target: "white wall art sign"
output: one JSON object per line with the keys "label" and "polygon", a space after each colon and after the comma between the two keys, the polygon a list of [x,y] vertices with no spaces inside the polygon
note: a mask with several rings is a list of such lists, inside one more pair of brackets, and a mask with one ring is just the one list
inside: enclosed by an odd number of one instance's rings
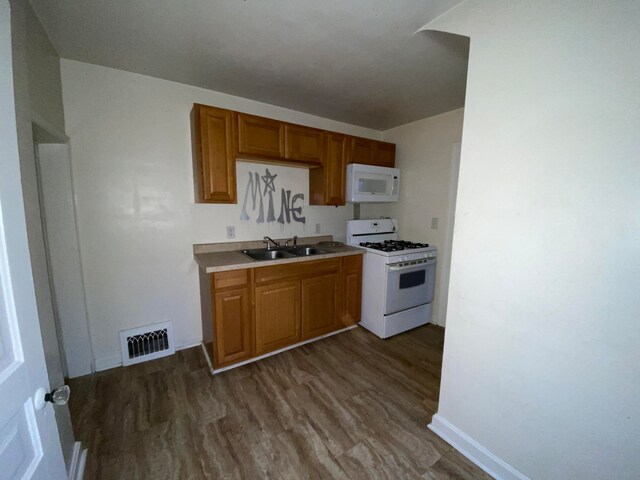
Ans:
{"label": "white wall art sign", "polygon": [[243,194],[241,189],[242,209],[239,220],[246,221],[254,221],[258,224],[278,222],[283,225],[293,222],[306,223],[306,217],[302,215],[304,204],[304,193],[294,193],[290,185],[296,185],[293,178],[287,178],[285,171],[290,169],[276,169],[277,167],[256,168],[253,164],[248,170],[242,172],[238,168],[238,186],[245,189]]}

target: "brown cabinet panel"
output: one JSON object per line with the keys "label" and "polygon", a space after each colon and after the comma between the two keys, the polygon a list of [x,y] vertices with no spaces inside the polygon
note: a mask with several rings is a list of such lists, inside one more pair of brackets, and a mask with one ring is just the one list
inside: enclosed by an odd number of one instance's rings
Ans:
{"label": "brown cabinet panel", "polygon": [[193,128],[194,178],[196,197],[196,203],[236,203],[235,157],[234,148],[233,112],[218,108],[195,104],[192,113]]}
{"label": "brown cabinet panel", "polygon": [[239,113],[237,113],[238,143],[238,153],[253,156],[284,158],[285,150],[285,146],[284,123],[276,120]]}
{"label": "brown cabinet panel", "polygon": [[361,318],[362,277],[362,254],[343,258],[342,291],[342,326],[348,326],[353,325],[359,322]]}
{"label": "brown cabinet panel", "polygon": [[289,160],[301,161],[310,164],[315,164],[320,165],[323,158],[324,142],[324,131],[302,126],[287,124],[285,126],[285,158]]}
{"label": "brown cabinet panel", "polygon": [[353,255],[342,257],[342,265],[343,271],[356,270],[362,270],[363,262],[363,256],[364,255],[360,254]]}
{"label": "brown cabinet panel", "polygon": [[249,269],[243,269],[239,270],[235,270],[213,273],[214,281],[214,288],[217,290],[232,287],[239,287],[247,285],[249,278]]}
{"label": "brown cabinet panel", "polygon": [[301,337],[300,329],[301,317],[300,292],[300,280],[276,283],[255,288],[255,344],[256,356],[300,342]]}
{"label": "brown cabinet panel", "polygon": [[376,166],[391,167],[395,167],[395,144],[361,138],[353,137],[351,139],[350,153],[348,163],[354,163],[372,165]]}
{"label": "brown cabinet panel", "polygon": [[250,296],[248,287],[214,293],[214,306],[215,344],[214,349],[215,357],[214,362],[216,367],[250,358],[253,354],[252,349],[251,319]]}
{"label": "brown cabinet panel", "polygon": [[336,329],[338,309],[338,274],[331,274],[302,280],[302,341],[328,333]]}
{"label": "brown cabinet panel", "polygon": [[391,143],[383,142],[375,142],[374,164],[379,166],[388,167],[395,167],[395,157],[396,145]]}
{"label": "brown cabinet panel", "polygon": [[374,165],[375,145],[375,141],[363,138],[351,137],[350,155],[349,156],[348,163],[353,163]]}
{"label": "brown cabinet panel", "polygon": [[340,268],[340,258],[331,258],[329,259],[283,264],[256,268],[254,273],[256,284],[279,281],[309,276],[314,276],[338,272]]}
{"label": "brown cabinet panel", "polygon": [[343,135],[327,132],[325,135],[325,142],[323,164],[322,169],[315,169],[310,171],[310,205],[345,205],[346,164],[349,142],[347,137]]}
{"label": "brown cabinet panel", "polygon": [[326,190],[326,205],[345,205],[346,170],[346,162],[348,154],[347,148],[348,144],[346,136],[331,133],[327,135],[326,149],[327,149],[325,168],[327,173]]}

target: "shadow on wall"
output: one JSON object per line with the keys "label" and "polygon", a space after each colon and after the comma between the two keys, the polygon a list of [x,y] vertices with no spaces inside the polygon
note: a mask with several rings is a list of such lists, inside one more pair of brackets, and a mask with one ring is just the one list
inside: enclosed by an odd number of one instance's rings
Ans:
{"label": "shadow on wall", "polygon": [[[459,93],[463,101],[460,107],[464,107],[464,102],[466,90],[466,85],[468,70],[468,64],[470,41],[470,37],[450,33],[431,30],[422,30],[415,33],[415,35],[420,35],[428,41],[439,46],[445,53],[444,57],[453,58],[457,60],[462,68],[461,72],[464,79],[457,87],[463,89]],[[434,69],[442,66],[434,65]]]}

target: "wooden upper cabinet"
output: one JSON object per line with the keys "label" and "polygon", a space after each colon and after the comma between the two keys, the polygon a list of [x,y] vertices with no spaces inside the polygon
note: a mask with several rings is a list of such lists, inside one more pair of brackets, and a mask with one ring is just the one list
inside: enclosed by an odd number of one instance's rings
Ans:
{"label": "wooden upper cabinet", "polygon": [[302,280],[302,341],[328,333],[336,329],[338,317],[338,292],[339,287],[337,274],[332,274],[305,279]]}
{"label": "wooden upper cabinet", "polygon": [[387,167],[395,167],[395,144],[355,137],[352,136],[350,152],[348,163],[355,163]]}
{"label": "wooden upper cabinet", "polygon": [[330,205],[345,205],[346,172],[346,164],[348,153],[347,149],[348,145],[347,138],[343,135],[332,133],[326,134],[326,150],[325,163],[324,167],[327,175],[326,184],[326,195],[325,204]]}
{"label": "wooden upper cabinet", "polygon": [[301,282],[297,280],[283,282],[255,287],[255,354],[260,355],[299,342],[301,337],[300,330],[301,315],[300,300],[300,290]]}
{"label": "wooden upper cabinet", "polygon": [[369,164],[370,165],[374,165],[375,143],[373,140],[365,139],[366,138],[351,137],[351,146],[350,150],[349,163]]}
{"label": "wooden upper cabinet", "polygon": [[196,198],[197,203],[236,203],[236,187],[234,141],[233,112],[228,110],[195,104],[192,113],[192,127],[194,162],[194,178]]}
{"label": "wooden upper cabinet", "polygon": [[302,126],[287,124],[285,126],[285,159],[320,165],[323,159],[324,141],[324,131]]}
{"label": "wooden upper cabinet", "polygon": [[248,287],[214,293],[214,314],[215,342],[214,351],[215,355],[214,362],[216,367],[222,366],[249,358],[253,355],[252,344],[250,294]]}
{"label": "wooden upper cabinet", "polygon": [[285,154],[285,123],[276,120],[239,113],[237,113],[238,147],[238,154],[243,154],[253,156],[265,157],[284,158]]}
{"label": "wooden upper cabinet", "polygon": [[357,163],[390,167],[395,165],[395,144],[346,135],[214,107],[194,104],[192,115],[192,128],[194,159],[194,179],[197,203],[237,203],[236,168],[236,158],[242,158],[284,164],[310,167],[309,181],[310,205],[345,205],[346,163]]}
{"label": "wooden upper cabinet", "polygon": [[396,145],[391,143],[377,141],[375,143],[374,160],[374,164],[379,166],[388,167],[395,167],[395,163]]}
{"label": "wooden upper cabinet", "polygon": [[309,174],[310,178],[310,205],[345,205],[346,165],[349,144],[348,137],[335,133],[327,132],[324,136],[324,155],[322,168],[311,170]]}

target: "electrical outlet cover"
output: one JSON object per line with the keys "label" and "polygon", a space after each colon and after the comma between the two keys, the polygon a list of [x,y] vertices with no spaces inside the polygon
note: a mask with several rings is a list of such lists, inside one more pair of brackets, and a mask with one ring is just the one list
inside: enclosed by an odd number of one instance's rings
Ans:
{"label": "electrical outlet cover", "polygon": [[316,223],[315,226],[315,233],[320,233],[321,231],[321,227],[320,223]]}
{"label": "electrical outlet cover", "polygon": [[235,227],[233,226],[227,226],[226,229],[226,233],[227,239],[234,239],[235,237]]}

